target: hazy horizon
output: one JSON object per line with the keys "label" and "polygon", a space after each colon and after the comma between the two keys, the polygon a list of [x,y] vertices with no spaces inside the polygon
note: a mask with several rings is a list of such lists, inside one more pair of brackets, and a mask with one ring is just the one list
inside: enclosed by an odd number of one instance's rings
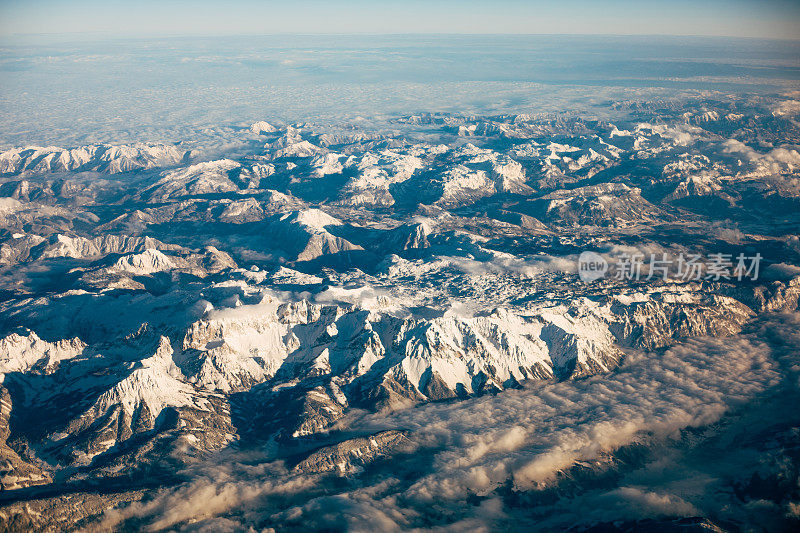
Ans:
{"label": "hazy horizon", "polygon": [[0,131],[0,147],[27,144],[75,145],[96,142],[186,139],[204,127],[240,125],[261,119],[289,122],[377,119],[417,112],[497,113],[580,112],[599,117],[608,113],[608,101],[696,94],[706,91],[784,92],[798,88],[800,42],[713,37],[441,35],[310,35],[153,38],[148,39],[40,40],[6,46],[0,53]]}
{"label": "hazy horizon", "polygon": [[104,2],[85,0],[23,2],[15,0],[0,2],[0,36],[61,33],[68,27],[70,33],[101,32],[155,36],[174,35],[359,34],[465,34],[554,35],[565,34],[588,35],[696,35],[790,39],[799,39],[800,5],[787,0],[733,1],[714,0],[700,4],[684,1],[666,3],[653,1],[630,2],[618,0],[600,3],[583,0],[570,0],[558,2],[507,0],[492,3],[448,0],[392,2],[369,2],[358,0],[331,2],[304,0],[289,5],[282,2],[241,0],[225,4],[224,10],[209,0],[164,3],[147,0],[132,6],[120,1]]}

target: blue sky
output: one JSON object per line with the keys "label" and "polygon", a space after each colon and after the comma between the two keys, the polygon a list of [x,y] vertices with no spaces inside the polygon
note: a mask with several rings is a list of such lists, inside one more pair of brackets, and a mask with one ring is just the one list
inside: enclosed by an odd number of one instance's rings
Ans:
{"label": "blue sky", "polygon": [[706,35],[800,39],[800,0],[679,0],[663,1],[641,0],[566,0],[552,1],[522,0],[406,0],[402,1],[358,0],[332,1],[317,0],[273,1],[147,0],[131,1],[109,0],[0,0],[0,35],[36,33],[91,33],[136,35],[322,33],[440,33],[627,34]]}

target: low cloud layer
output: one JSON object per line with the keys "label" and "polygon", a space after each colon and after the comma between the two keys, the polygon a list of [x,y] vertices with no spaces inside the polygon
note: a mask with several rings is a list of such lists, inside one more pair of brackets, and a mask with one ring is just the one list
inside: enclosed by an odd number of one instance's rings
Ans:
{"label": "low cloud layer", "polygon": [[[437,403],[392,414],[353,414],[344,425],[361,434],[390,428],[408,430],[416,453],[394,457],[388,465],[343,478],[297,474],[280,462],[271,462],[265,455],[224,455],[189,472],[194,481],[156,495],[153,500],[106,512],[101,528],[112,528],[125,521],[152,530],[175,527],[187,531],[245,531],[252,523],[260,527],[348,528],[354,531],[395,530],[414,528],[448,530],[509,528],[551,530],[603,521],[696,516],[780,525],[797,506],[797,501],[743,504],[732,501],[731,482],[744,481],[755,471],[764,468],[741,435],[757,434],[770,424],[792,425],[789,403],[800,398],[800,314],[786,314],[756,324],[749,333],[725,339],[692,339],[659,353],[629,353],[624,365],[616,374],[560,383],[535,383],[523,388],[454,403]],[[553,488],[568,486],[577,469],[597,481],[587,489],[562,491],[560,497],[548,500]],[[626,460],[620,449],[640,450],[639,461]]]}

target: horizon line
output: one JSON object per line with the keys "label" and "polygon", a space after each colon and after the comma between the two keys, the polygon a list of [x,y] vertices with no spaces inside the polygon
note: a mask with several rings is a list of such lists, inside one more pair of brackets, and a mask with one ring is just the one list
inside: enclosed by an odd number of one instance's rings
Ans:
{"label": "horizon line", "polygon": [[259,37],[300,36],[381,36],[385,37],[420,36],[509,37],[636,37],[681,38],[733,39],[761,41],[790,42],[800,42],[800,37],[779,37],[749,36],[721,34],[665,33],[540,33],[456,32],[272,32],[264,33],[244,32],[240,33],[188,32],[169,33],[161,32],[138,32],[122,33],[111,30],[97,30],[93,31],[57,32],[28,32],[0,33],[0,39],[20,37],[56,37],[105,36],[120,39],[169,38],[202,37]]}

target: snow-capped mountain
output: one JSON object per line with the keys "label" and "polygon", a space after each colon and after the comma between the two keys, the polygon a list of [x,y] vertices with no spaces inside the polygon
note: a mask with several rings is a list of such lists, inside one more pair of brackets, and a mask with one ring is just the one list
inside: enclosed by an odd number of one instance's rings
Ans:
{"label": "snow-capped mountain", "polygon": [[[723,418],[767,389],[770,403],[795,399],[791,379],[793,356],[766,355],[797,348],[779,334],[756,333],[770,320],[791,320],[800,299],[798,129],[786,122],[783,141],[765,143],[763,104],[739,101],[671,110],[653,104],[611,122],[555,115],[473,116],[426,114],[394,118],[386,130],[261,121],[237,129],[229,150],[203,151],[162,144],[10,149],[0,155],[0,452],[3,497],[52,502],[91,487],[105,507],[116,505],[111,494],[133,501],[154,488],[177,486],[220,457],[263,453],[269,462],[245,468],[257,481],[244,491],[257,498],[283,483],[300,486],[347,484],[415,502],[454,496],[521,506],[562,491],[586,496],[588,489],[629,474],[650,452],[674,438],[701,449],[705,432],[728,435],[750,419]],[[626,259],[694,256],[711,260],[716,254],[728,271],[681,278],[677,263],[667,270],[615,271]],[[610,269],[600,279],[583,281],[578,258],[593,251]],[[738,256],[763,259],[758,272],[740,278],[734,269]],[[470,422],[473,407],[481,420],[499,420],[485,437]],[[413,464],[404,481],[387,481],[387,467]],[[88,507],[81,516],[89,525],[104,511]],[[263,526],[291,521],[275,509]],[[555,434],[561,416],[569,428]]]}
{"label": "snow-capped mountain", "polygon": [[0,174],[38,174],[63,171],[98,171],[112,174],[177,165],[190,156],[189,151],[171,145],[138,143],[131,145],[94,145],[69,149],[54,147],[30,147],[16,148],[0,153]]}

